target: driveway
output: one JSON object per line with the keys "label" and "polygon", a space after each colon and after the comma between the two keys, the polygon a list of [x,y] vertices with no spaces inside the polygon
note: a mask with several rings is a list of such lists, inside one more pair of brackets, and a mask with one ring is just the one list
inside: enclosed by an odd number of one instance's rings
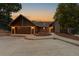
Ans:
{"label": "driveway", "polygon": [[79,56],[79,47],[68,43],[64,42],[60,40],[51,39],[41,40],[28,40],[23,38],[25,37],[17,37],[5,36],[1,36],[0,39],[0,55],[5,56]]}

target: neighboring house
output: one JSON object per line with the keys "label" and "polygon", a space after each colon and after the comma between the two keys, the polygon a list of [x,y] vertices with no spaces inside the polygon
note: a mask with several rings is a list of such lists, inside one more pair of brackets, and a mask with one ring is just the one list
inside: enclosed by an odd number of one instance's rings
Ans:
{"label": "neighboring house", "polygon": [[54,28],[55,32],[58,32],[59,34],[60,30],[60,25],[58,21],[56,21],[54,22],[54,26],[55,30]]}
{"label": "neighboring house", "polygon": [[[60,29],[60,25],[58,21],[55,21],[51,23],[50,26],[53,26],[53,32],[60,33],[64,33],[65,31],[64,32]],[[67,33],[71,34],[73,32],[74,28],[67,28]]]}
{"label": "neighboring house", "polygon": [[53,26],[53,32],[55,32],[59,33],[60,31],[60,25],[58,21],[55,21],[51,23],[50,26]]}
{"label": "neighboring house", "polygon": [[11,29],[11,34],[35,34],[39,32],[43,32],[41,31],[46,32],[50,32],[48,33],[52,32],[53,26],[48,26],[52,23],[44,22],[35,22],[31,21],[27,18],[22,15],[19,15],[17,18],[10,23]]}

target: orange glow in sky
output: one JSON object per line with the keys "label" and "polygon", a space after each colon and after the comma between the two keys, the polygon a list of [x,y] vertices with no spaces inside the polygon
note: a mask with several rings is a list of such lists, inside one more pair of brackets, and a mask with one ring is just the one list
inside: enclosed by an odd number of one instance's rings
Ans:
{"label": "orange glow in sky", "polygon": [[[20,11],[16,13],[12,13],[12,18],[14,19],[19,15],[21,14],[29,19],[29,20],[34,21],[54,21],[53,17],[55,12],[55,10],[53,10],[52,6],[53,8],[53,4],[49,5],[51,4],[46,5],[48,4],[42,4],[44,5],[38,4],[40,5],[36,4],[38,5],[33,4],[31,5],[30,3],[30,7],[29,4],[22,4],[22,8],[23,7]],[[29,5],[29,8],[26,7],[28,7]],[[25,5],[26,5],[26,6],[25,7]],[[44,6],[46,7],[43,7]],[[39,8],[38,9],[38,7],[39,7]],[[50,8],[49,9],[49,7],[50,7]]]}

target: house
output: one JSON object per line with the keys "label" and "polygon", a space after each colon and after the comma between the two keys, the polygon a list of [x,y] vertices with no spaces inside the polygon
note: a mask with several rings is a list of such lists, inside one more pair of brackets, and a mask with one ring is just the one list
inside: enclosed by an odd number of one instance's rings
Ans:
{"label": "house", "polygon": [[60,31],[60,25],[58,21],[56,21],[52,22],[49,26],[53,26],[53,32],[55,32],[59,33]]}
{"label": "house", "polygon": [[50,23],[46,22],[48,23],[44,22],[35,22],[31,21],[27,18],[22,15],[19,15],[17,18],[10,23],[11,29],[11,34],[35,34],[39,32],[52,32],[53,26],[49,26]]}

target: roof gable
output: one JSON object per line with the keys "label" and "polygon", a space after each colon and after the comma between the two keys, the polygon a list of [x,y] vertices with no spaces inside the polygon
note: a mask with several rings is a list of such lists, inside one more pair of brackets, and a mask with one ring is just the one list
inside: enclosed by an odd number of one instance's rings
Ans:
{"label": "roof gable", "polygon": [[43,22],[31,21],[27,18],[22,15],[19,15],[17,18],[10,23],[10,26],[34,26],[43,27],[47,27],[52,26],[53,22],[52,23],[50,22]]}
{"label": "roof gable", "polygon": [[10,26],[33,26],[34,24],[27,18],[22,15],[19,15],[17,18],[10,23]]}

